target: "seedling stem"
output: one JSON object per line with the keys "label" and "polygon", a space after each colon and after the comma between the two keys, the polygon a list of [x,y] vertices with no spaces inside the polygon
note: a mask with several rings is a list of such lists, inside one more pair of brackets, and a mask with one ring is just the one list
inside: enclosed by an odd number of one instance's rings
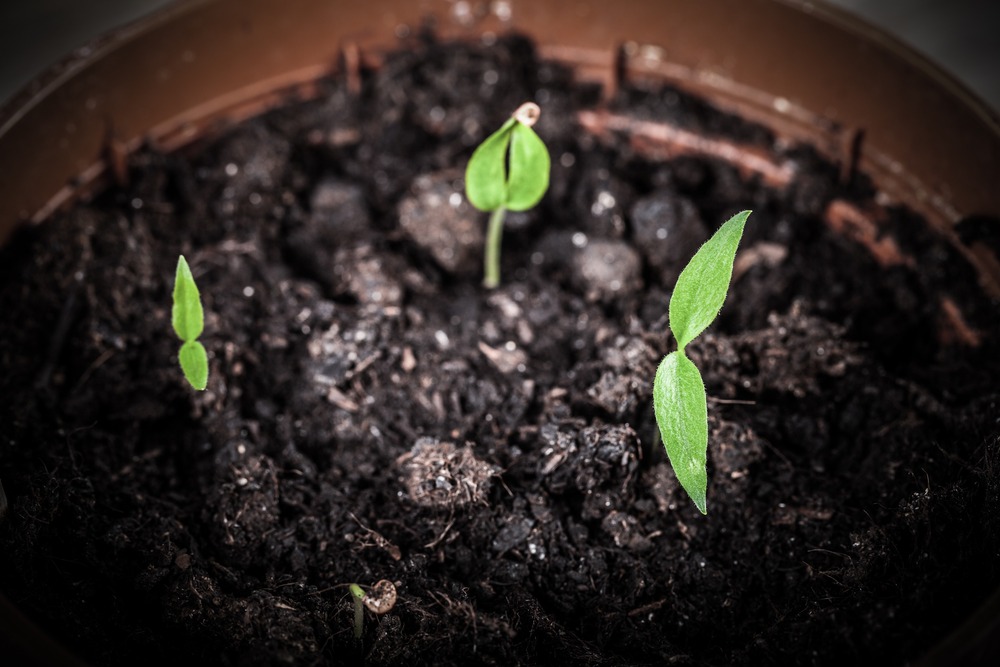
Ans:
{"label": "seedling stem", "polygon": [[501,241],[506,209],[502,206],[491,212],[488,225],[484,264],[484,286],[489,289],[497,288],[500,281],[500,255]]}

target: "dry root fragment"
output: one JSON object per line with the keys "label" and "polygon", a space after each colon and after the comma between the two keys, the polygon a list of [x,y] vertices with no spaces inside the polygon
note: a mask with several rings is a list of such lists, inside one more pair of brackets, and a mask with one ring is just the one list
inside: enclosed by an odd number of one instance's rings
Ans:
{"label": "dry root fragment", "polygon": [[948,295],[940,298],[940,310],[942,317],[941,329],[938,336],[943,344],[959,343],[971,347],[978,347],[983,340],[979,332],[968,324],[958,305]]}
{"label": "dry root fragment", "polygon": [[758,176],[771,187],[782,188],[788,185],[796,175],[796,168],[792,162],[779,160],[762,149],[721,138],[707,137],[662,121],[650,121],[604,111],[578,111],[577,121],[583,129],[605,141],[613,132],[619,132],[628,137],[632,149],[643,155],[656,159],[673,159],[685,155],[705,156],[721,160],[735,166],[744,177]]}
{"label": "dry root fragment", "polygon": [[876,214],[867,212],[844,200],[837,199],[830,202],[824,214],[824,219],[829,227],[835,232],[843,235],[864,246],[880,265],[887,267],[901,265],[913,268],[917,265],[914,258],[901,250],[893,237],[883,233],[875,219]]}

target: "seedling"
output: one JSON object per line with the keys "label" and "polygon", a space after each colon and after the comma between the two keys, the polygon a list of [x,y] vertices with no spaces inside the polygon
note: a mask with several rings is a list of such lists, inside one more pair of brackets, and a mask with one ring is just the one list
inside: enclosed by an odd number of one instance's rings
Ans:
{"label": "seedling", "polygon": [[750,211],[744,211],[732,217],[699,249],[679,276],[669,303],[669,324],[679,348],[662,359],[656,372],[653,388],[654,412],[661,436],[672,467],[681,485],[703,514],[707,514],[707,395],[700,372],[685,354],[685,347],[713,322],[723,306],[731,279],[735,255]]}
{"label": "seedling", "polygon": [[364,608],[363,601],[366,595],[359,585],[355,583],[351,583],[349,587],[351,592],[354,604],[354,637],[360,640],[363,634],[364,616]]}
{"label": "seedling", "polygon": [[484,286],[491,289],[498,286],[500,279],[500,244],[506,211],[525,211],[535,206],[547,190],[549,182],[550,159],[546,146],[532,128],[540,114],[540,109],[536,104],[529,102],[520,106],[500,128],[477,147],[467,165],[465,181],[467,199],[478,209],[490,213],[484,259]]}
{"label": "seedling", "polygon": [[397,600],[397,592],[394,584],[387,580],[379,580],[371,589],[369,593],[365,593],[363,589],[356,583],[351,583],[349,587],[354,603],[354,637],[359,640],[363,635],[364,613],[364,608],[368,608],[372,612],[378,615],[382,615],[392,610]]}
{"label": "seedling", "polygon": [[183,342],[179,352],[179,362],[185,377],[193,388],[200,391],[206,389],[208,376],[208,362],[205,348],[197,339],[203,331],[203,310],[198,290],[189,267],[184,257],[180,256],[178,261],[173,295],[172,324],[177,335]]}

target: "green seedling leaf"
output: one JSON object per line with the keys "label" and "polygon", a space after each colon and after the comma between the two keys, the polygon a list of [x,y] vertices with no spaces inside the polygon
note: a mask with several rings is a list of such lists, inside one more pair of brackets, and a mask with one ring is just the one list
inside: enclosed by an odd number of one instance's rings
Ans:
{"label": "green seedling leaf", "polygon": [[679,350],[666,355],[657,369],[653,390],[655,416],[670,463],[681,485],[703,514],[707,514],[707,405],[706,392],[700,373],[695,365]]}
{"label": "green seedling leaf", "polygon": [[522,104],[509,119],[474,151],[466,168],[465,181],[467,199],[478,209],[491,212],[484,251],[484,287],[493,288],[498,287],[500,276],[500,246],[504,219],[507,210],[522,211],[533,208],[541,199],[549,186],[550,157],[544,143],[531,128],[541,114],[537,104],[529,103]]}
{"label": "green seedling leaf", "polygon": [[179,363],[186,378],[193,388],[200,391],[206,389],[208,374],[208,362],[205,348],[197,340],[204,328],[204,317],[199,292],[189,266],[184,257],[180,256],[178,260],[173,296],[172,315],[172,326],[178,337],[184,342],[179,353]]}
{"label": "green seedling leaf", "polygon": [[203,312],[199,292],[188,264],[182,255],[178,261],[173,295],[172,322],[174,330],[179,338],[186,342],[196,340],[201,334],[203,330]]}
{"label": "green seedling leaf", "polygon": [[541,200],[549,186],[550,157],[545,145],[531,127],[518,122],[512,127],[510,149],[510,170],[508,178],[506,208],[513,211],[523,211],[532,208]]}
{"label": "green seedling leaf", "polygon": [[743,211],[730,219],[700,248],[679,276],[669,304],[669,315],[670,327],[681,351],[714,321],[724,304],[732,274],[734,259],[750,211]]}
{"label": "green seedling leaf", "polygon": [[654,413],[669,460],[679,482],[703,514],[707,514],[707,397],[703,381],[697,368],[686,356],[685,347],[714,321],[724,303],[731,279],[735,255],[750,211],[743,211],[730,219],[701,247],[680,274],[669,304],[670,325],[679,349],[667,355],[658,367],[653,384]]}
{"label": "green seedling leaf", "polygon": [[183,344],[179,353],[179,362],[185,377],[194,389],[202,392],[207,387],[208,371],[208,362],[206,350],[200,342],[194,341],[188,341]]}
{"label": "green seedling leaf", "polygon": [[507,150],[510,143],[513,128],[517,122],[515,118],[510,118],[495,132],[476,148],[467,166],[465,177],[466,195],[470,203],[478,209],[484,211],[493,211],[504,206],[507,198],[506,169]]}

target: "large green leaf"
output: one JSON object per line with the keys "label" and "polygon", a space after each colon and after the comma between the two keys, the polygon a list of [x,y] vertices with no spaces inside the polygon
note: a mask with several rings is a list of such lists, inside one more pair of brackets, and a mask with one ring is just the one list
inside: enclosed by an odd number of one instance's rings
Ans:
{"label": "large green leaf", "polygon": [[732,274],[734,258],[750,211],[743,211],[730,219],[700,248],[679,276],[669,303],[670,328],[681,350],[713,322],[724,304]]}
{"label": "large green leaf", "polygon": [[707,405],[706,392],[700,373],[695,365],[680,351],[669,353],[660,363],[655,376],[653,390],[655,416],[670,463],[681,485],[703,514],[707,514]]}
{"label": "large green leaf", "polygon": [[484,211],[492,211],[504,206],[507,198],[506,169],[507,149],[511,139],[512,130],[517,121],[511,118],[476,148],[467,165],[465,177],[466,197],[478,209]]}
{"label": "large green leaf", "polygon": [[173,295],[172,318],[172,325],[179,338],[184,341],[194,341],[200,336],[203,330],[203,312],[199,292],[190,269],[184,257],[180,256],[178,261]]}
{"label": "large green leaf", "polygon": [[179,361],[184,375],[193,388],[200,391],[206,389],[209,369],[206,350],[200,342],[194,341],[188,341],[183,344],[179,353]]}
{"label": "large green leaf", "polygon": [[510,170],[508,175],[506,208],[513,211],[523,211],[532,208],[541,200],[549,185],[550,159],[546,146],[530,126],[517,122],[512,129],[510,151]]}

